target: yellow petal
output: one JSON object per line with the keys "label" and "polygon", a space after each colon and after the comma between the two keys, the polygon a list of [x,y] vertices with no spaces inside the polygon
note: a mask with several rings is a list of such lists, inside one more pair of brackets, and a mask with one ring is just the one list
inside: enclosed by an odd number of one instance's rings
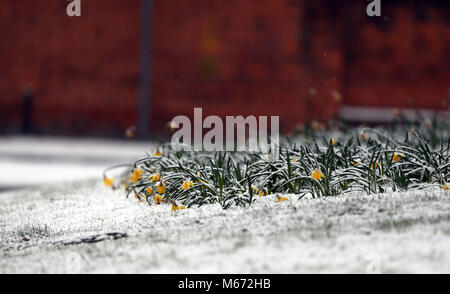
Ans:
{"label": "yellow petal", "polygon": [[278,202],[288,201],[289,199],[286,197],[284,197],[278,196],[277,201]]}
{"label": "yellow petal", "polygon": [[163,197],[161,195],[157,194],[154,196],[154,199],[155,203],[159,205],[160,204],[162,203],[163,199]]}
{"label": "yellow petal", "polygon": [[165,194],[165,186],[161,185],[159,185],[157,189],[157,192],[160,194]]}
{"label": "yellow petal", "polygon": [[312,173],[311,177],[315,180],[320,180],[320,179],[325,177],[323,173],[318,170],[316,170]]}

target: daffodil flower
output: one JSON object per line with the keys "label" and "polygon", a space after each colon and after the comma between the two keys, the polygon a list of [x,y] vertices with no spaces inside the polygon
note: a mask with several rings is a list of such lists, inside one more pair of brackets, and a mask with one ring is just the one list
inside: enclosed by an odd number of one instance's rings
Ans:
{"label": "daffodil flower", "polygon": [[153,188],[149,187],[148,188],[147,187],[145,191],[147,195],[149,195],[153,194]]}
{"label": "daffodil flower", "polygon": [[157,188],[157,192],[160,194],[165,194],[165,188],[166,188],[164,184],[160,181],[161,182],[156,183]]}
{"label": "daffodil flower", "polygon": [[365,134],[366,133],[361,132],[359,136],[361,140],[365,141],[367,138]]}
{"label": "daffodil flower", "polygon": [[277,194],[277,202],[289,201],[287,200],[290,200],[286,197],[278,196]]}
{"label": "daffodil flower", "polygon": [[294,156],[291,161],[294,163],[298,162],[297,161],[297,158]]}
{"label": "daffodil flower", "polygon": [[157,194],[155,195],[154,196],[154,200],[157,205],[160,205],[162,203],[163,199],[163,197],[161,195]]}
{"label": "daffodil flower", "polygon": [[258,195],[261,197],[267,196],[268,194],[268,190],[267,188],[263,188],[259,193]]}
{"label": "daffodil flower", "polygon": [[155,157],[161,157],[163,155],[161,151],[159,150],[158,150],[152,155]]}
{"label": "daffodil flower", "polygon": [[183,210],[186,209],[186,206],[182,205],[178,205],[174,203],[172,205],[171,211]]}
{"label": "daffodil flower", "polygon": [[332,145],[335,146],[338,144],[337,140],[333,138],[331,140]]}
{"label": "daffodil flower", "polygon": [[114,183],[114,179],[110,178],[104,178],[104,182],[105,186],[110,187],[112,187]]}
{"label": "daffodil flower", "polygon": [[403,155],[399,153],[394,153],[392,160],[393,162],[397,162],[403,159]]}
{"label": "daffodil flower", "polygon": [[251,188],[254,194],[258,194],[259,190],[258,189],[255,185],[251,185]]}
{"label": "daffodil flower", "polygon": [[311,177],[315,180],[317,181],[323,178],[325,178],[325,176],[321,171],[317,170],[316,170],[312,173]]}
{"label": "daffodil flower", "polygon": [[446,184],[443,186],[443,190],[448,191],[450,190],[450,184]]}
{"label": "daffodil flower", "polygon": [[130,178],[131,181],[135,184],[141,179],[144,172],[142,169],[138,168],[137,168],[135,169],[134,169]]}
{"label": "daffodil flower", "polygon": [[190,180],[185,180],[182,185],[181,188],[184,190],[186,190],[194,186],[194,183]]}
{"label": "daffodil flower", "polygon": [[153,173],[149,178],[150,180],[154,182],[158,182],[159,181],[161,177],[159,173]]}

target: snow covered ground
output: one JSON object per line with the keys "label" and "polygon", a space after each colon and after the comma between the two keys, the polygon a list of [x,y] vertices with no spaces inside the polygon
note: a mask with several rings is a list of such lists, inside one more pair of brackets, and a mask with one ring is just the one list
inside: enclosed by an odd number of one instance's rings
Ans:
{"label": "snow covered ground", "polygon": [[[168,205],[154,206],[139,204],[133,199],[125,199],[122,191],[110,191],[98,180],[85,180],[0,193],[0,273],[380,273],[450,273],[450,193],[439,189],[367,196],[353,195],[328,198],[299,200],[293,195],[288,201],[277,203],[274,196],[262,197],[250,208],[233,208],[224,212],[217,204],[173,212]],[[84,244],[81,239],[103,238],[108,233],[123,233],[126,237]]]}
{"label": "snow covered ground", "polygon": [[131,141],[57,138],[13,136],[9,137],[0,137],[0,190],[11,189],[19,187],[24,187],[42,184],[93,178],[100,178],[104,169],[114,164],[132,162],[152,149],[153,145],[148,142],[139,142]]}

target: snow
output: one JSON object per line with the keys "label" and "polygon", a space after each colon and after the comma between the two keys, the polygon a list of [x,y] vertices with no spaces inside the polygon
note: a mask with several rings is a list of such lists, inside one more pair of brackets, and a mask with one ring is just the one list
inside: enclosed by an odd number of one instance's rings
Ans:
{"label": "snow", "polygon": [[[437,188],[411,192],[370,195],[351,195],[314,199],[299,199],[294,195],[288,195],[289,201],[277,203],[274,196],[262,197],[251,207],[223,210],[216,204],[172,212],[169,205],[149,206],[124,197],[123,191],[112,191],[104,187],[99,180],[93,179],[4,192],[0,194],[0,273],[380,273],[450,273],[450,193]],[[116,240],[106,238],[102,242],[62,245],[71,241],[116,232],[128,235]]]}

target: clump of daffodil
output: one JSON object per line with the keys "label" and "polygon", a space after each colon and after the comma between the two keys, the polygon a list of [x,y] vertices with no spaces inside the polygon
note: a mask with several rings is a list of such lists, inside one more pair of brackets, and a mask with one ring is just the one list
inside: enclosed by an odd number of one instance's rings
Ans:
{"label": "clump of daffodil", "polygon": [[161,194],[165,194],[165,190],[166,188],[165,184],[161,181],[157,182],[155,185],[157,188],[157,193]]}
{"label": "clump of daffodil", "polygon": [[190,180],[188,179],[184,181],[181,187],[184,190],[186,190],[194,186],[194,183]]}
{"label": "clump of daffodil", "polygon": [[315,180],[317,181],[323,178],[325,178],[325,176],[320,170],[317,169],[312,173],[311,177]]}
{"label": "clump of daffodil", "polygon": [[392,159],[393,162],[398,162],[403,159],[404,156],[402,154],[398,153],[394,153]]}
{"label": "clump of daffodil", "polygon": [[130,177],[130,179],[133,183],[134,184],[135,184],[141,179],[144,172],[143,170],[139,168],[135,168],[132,173]]}
{"label": "clump of daffodil", "polygon": [[281,196],[277,195],[277,202],[289,201],[287,200],[290,200],[286,197]]}
{"label": "clump of daffodil", "polygon": [[183,210],[186,209],[186,206],[174,203],[172,205],[171,211]]}
{"label": "clump of daffodil", "polygon": [[448,184],[446,184],[443,186],[443,190],[448,191],[450,191],[450,184],[446,183]]}
{"label": "clump of daffodil", "polygon": [[161,195],[157,194],[155,194],[154,197],[153,197],[156,204],[159,205],[163,202],[163,197]]}
{"label": "clump of daffodil", "polygon": [[153,182],[157,182],[159,181],[161,177],[159,173],[152,173],[154,174],[150,175],[149,179]]}
{"label": "clump of daffodil", "polygon": [[114,179],[112,178],[105,177],[104,179],[104,183],[106,187],[112,187],[114,184]]}

